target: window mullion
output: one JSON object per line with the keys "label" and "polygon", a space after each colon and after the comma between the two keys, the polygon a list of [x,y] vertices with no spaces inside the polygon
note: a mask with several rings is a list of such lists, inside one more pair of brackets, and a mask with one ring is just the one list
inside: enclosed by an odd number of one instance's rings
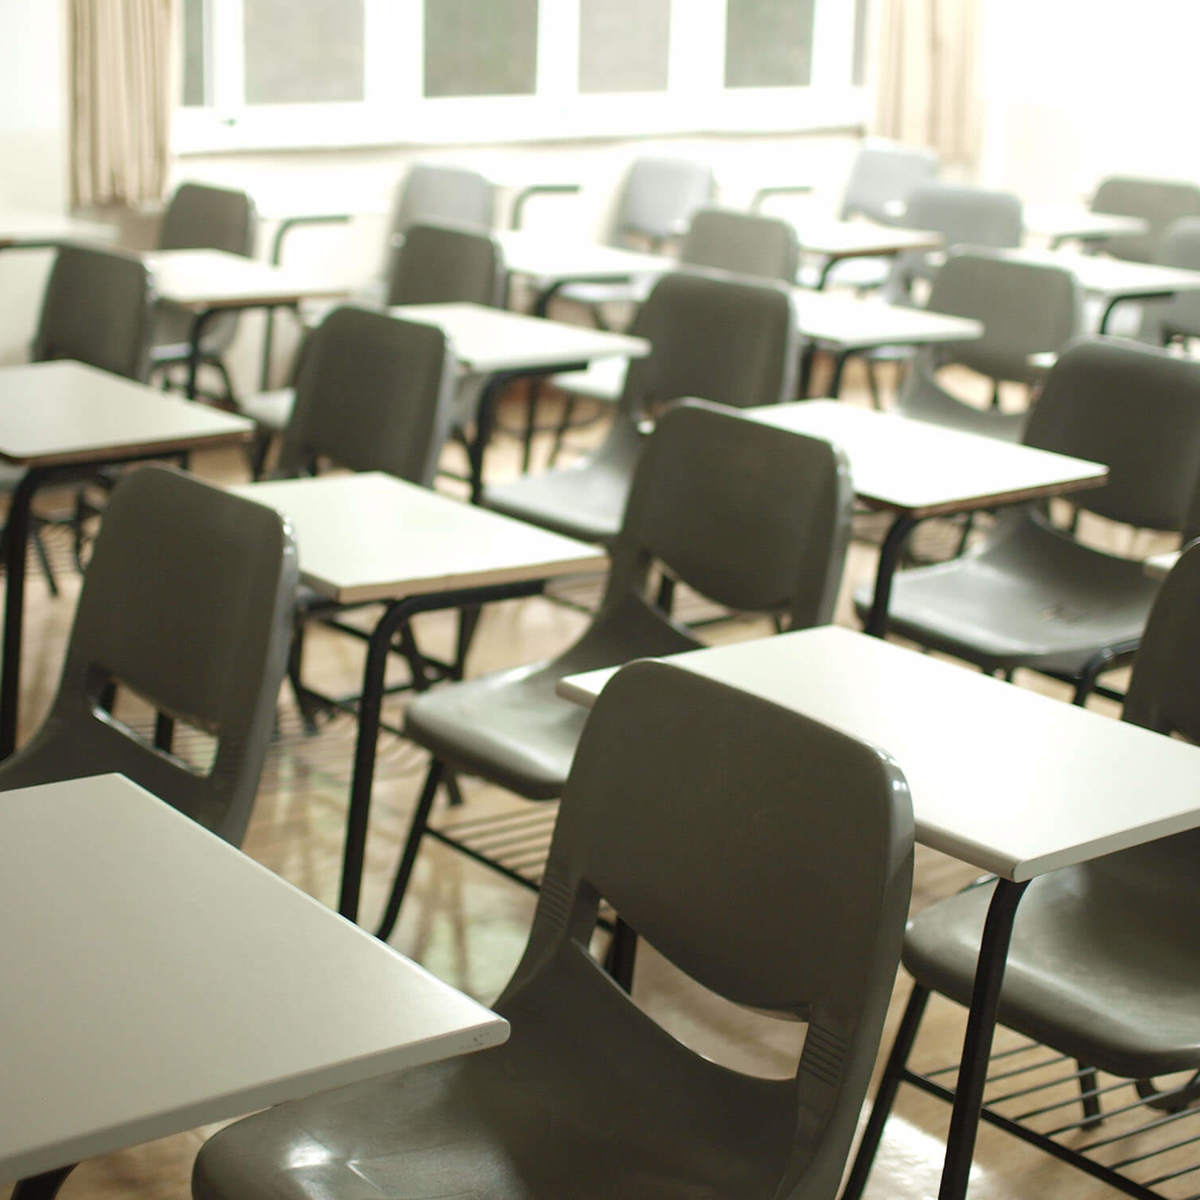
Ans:
{"label": "window mullion", "polygon": [[213,55],[212,86],[212,105],[219,117],[232,117],[241,113],[245,106],[244,15],[242,0],[209,0],[210,6]]}

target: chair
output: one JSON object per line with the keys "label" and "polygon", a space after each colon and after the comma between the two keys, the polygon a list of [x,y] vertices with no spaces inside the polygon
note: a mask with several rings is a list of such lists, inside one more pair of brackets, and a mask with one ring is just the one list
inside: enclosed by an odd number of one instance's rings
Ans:
{"label": "chair", "polygon": [[[566,675],[646,656],[669,654],[699,645],[694,635],[645,598],[650,568],[659,563],[663,571],[728,608],[786,616],[794,629],[825,622],[832,617],[848,535],[851,489],[842,453],[826,442],[775,429],[716,405],[691,400],[667,410],[637,464],[621,531],[612,546],[612,566],[602,602],[588,629],[574,645],[550,661],[453,685],[419,696],[405,714],[405,733],[433,755],[381,928],[382,937],[392,928],[424,833],[459,846],[449,831],[427,826],[429,810],[444,777],[454,793],[456,772],[482,776],[532,801],[560,796],[585,717],[581,708],[555,695],[556,682]],[[507,874],[531,886],[530,880],[506,869]]]}
{"label": "chair", "polygon": [[[546,1197],[832,1197],[838,1184],[888,1003],[910,889],[913,827],[907,788],[897,767],[877,750],[792,712],[669,664],[649,662],[623,669],[595,703],[564,795],[544,887],[525,954],[495,1008],[511,1022],[511,1038],[499,1048],[285,1105],[225,1128],[202,1148],[193,1175],[194,1200],[293,1200],[316,1195]],[[779,1018],[809,1022],[795,1076],[777,1080],[746,1075],[712,1062],[669,1035],[607,978],[587,950],[601,898],[609,900],[688,975],[721,996]],[[739,800],[755,795],[753,820]]]}
{"label": "chair", "polygon": [[[1176,340],[1184,342],[1200,336],[1200,293],[1181,292],[1167,301],[1143,303],[1138,337],[1154,345],[1164,345]],[[1162,234],[1156,261],[1164,265],[1200,271],[1200,217],[1183,217],[1171,223]]]}
{"label": "chair", "polygon": [[405,236],[412,225],[429,223],[458,225],[480,231],[489,231],[494,225],[495,185],[478,171],[458,166],[417,161],[411,165],[396,191],[389,225],[393,235]]}
{"label": "chair", "polygon": [[[499,245],[490,234],[444,225],[420,224],[412,226],[395,252],[386,294],[387,305],[437,303],[455,301],[501,306],[507,277]],[[295,400],[294,386],[243,398],[239,410],[256,421],[259,428],[254,467],[256,475],[260,474],[268,452],[271,439],[286,429]]]}
{"label": "chair", "polygon": [[[978,340],[919,351],[898,398],[896,410],[904,415],[966,431],[1018,441],[1029,412],[1000,412],[997,393],[1002,380],[1016,381],[1032,387],[1044,377],[1044,369],[1034,363],[1033,355],[1056,354],[1081,331],[1082,303],[1077,283],[1071,271],[1055,266],[1022,262],[980,252],[953,252],[934,277],[926,307],[933,311],[980,320],[985,332]],[[993,380],[993,407],[988,411],[963,402],[945,389],[935,376],[938,368],[949,363],[961,364]]]}
{"label": "chair", "polygon": [[618,534],[634,468],[644,442],[637,423],[673,400],[690,395],[738,407],[773,403],[791,397],[796,359],[796,329],[790,296],[784,288],[701,275],[673,274],[661,278],[639,310],[631,332],[652,342],[652,354],[630,365],[610,431],[600,449],[580,464],[485,487],[482,503],[501,512],[586,541],[610,543]]}
{"label": "chair", "polygon": [[[162,250],[208,248],[248,257],[253,254],[258,223],[253,202],[245,192],[194,183],[184,183],[177,188],[167,207],[158,238],[158,248]],[[161,302],[155,310],[155,322],[152,337],[151,368],[162,372],[189,360],[193,316],[187,310]],[[217,370],[221,377],[225,402],[232,406],[235,394],[229,374],[222,357],[231,344],[237,330],[238,314],[221,314],[207,322],[200,346],[200,360]]]}
{"label": "chair", "polygon": [[1150,225],[1146,234],[1111,237],[1102,244],[1104,251],[1118,258],[1146,262],[1159,261],[1162,240],[1169,226],[1179,218],[1200,216],[1200,187],[1188,182],[1115,176],[1104,179],[1098,186],[1090,204],[1092,211],[1143,218]]}
{"label": "chair", "polygon": [[[956,560],[897,574],[891,596],[889,627],[899,635],[972,662],[993,673],[1027,667],[1075,684],[1075,704],[1083,704],[1096,687],[1096,676],[1127,659],[1136,649],[1158,587],[1139,563],[1085,546],[1066,531],[1052,527],[1042,511],[1028,507],[1003,513],[983,542]],[[1077,494],[1078,508],[1131,526],[1178,531],[1183,527],[1200,466],[1200,364],[1130,342],[1097,338],[1078,341],[1065,350],[1050,373],[1021,440],[1027,445],[1107,464],[1110,476],[1106,485]],[[860,591],[854,599],[860,615],[870,608],[870,595]]]}
{"label": "chair", "polygon": [[[1049,1065],[1045,1053],[1005,1058],[1000,1091],[1020,1097],[1004,1105],[994,1089],[981,1114],[986,1122],[1008,1117],[1007,1130],[1077,1165],[1125,1194],[1153,1197],[1154,1176],[1196,1170],[1194,1158],[1164,1160],[1153,1140],[1156,1123],[1172,1144],[1190,1137],[1171,1115],[1196,1100],[1195,1079],[1175,1085],[1151,1083],[1155,1077],[1200,1069],[1200,968],[1190,916],[1200,899],[1196,869],[1200,833],[1192,830],[1037,877],[1026,889],[1017,912],[999,1002],[999,1022],[1065,1056]],[[1161,734],[1200,741],[1196,616],[1200,611],[1200,548],[1193,546],[1182,555],[1154,603],[1135,662],[1123,719]],[[931,990],[968,1004],[992,886],[977,886],[926,909],[912,921],[905,942],[904,963],[916,979],[903,1027],[914,1035]],[[911,1045],[911,1036],[893,1051],[846,1199],[859,1196]],[[1034,1063],[1068,1090],[1026,1092]],[[1119,1077],[1123,1084],[1099,1081],[1096,1071]],[[1126,1169],[1122,1180],[1111,1164],[1119,1158]],[[1087,1159],[1083,1143],[1096,1143],[1097,1152]],[[1068,1110],[1080,1103],[1082,1121]],[[923,1086],[924,1075],[904,1077]],[[1138,1113],[1140,1099],[1151,1106]]]}

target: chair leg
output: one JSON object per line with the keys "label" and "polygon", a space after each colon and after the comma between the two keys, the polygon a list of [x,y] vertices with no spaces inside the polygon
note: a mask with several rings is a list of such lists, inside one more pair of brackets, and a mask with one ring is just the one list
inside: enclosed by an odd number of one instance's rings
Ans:
{"label": "chair leg", "polygon": [[464,679],[465,663],[481,614],[481,605],[470,605],[459,610],[457,645],[453,669],[453,679],[460,680]]}
{"label": "chair leg", "polygon": [[570,429],[577,401],[575,396],[568,393],[565,397],[561,414],[556,426],[547,465],[551,468],[555,465],[563,447],[566,433]]}
{"label": "chair leg", "polygon": [[672,614],[676,583],[674,578],[664,573],[661,577],[656,602],[656,606],[669,616]]}
{"label": "chair leg", "polygon": [[864,356],[863,361],[865,365],[867,380],[872,407],[878,411],[882,411],[883,406],[880,385],[876,365],[869,356]]}
{"label": "chair leg", "polygon": [[436,758],[432,760],[411,820],[409,832],[382,918],[375,935],[382,940],[387,940],[393,931],[410,878],[418,850],[427,825],[430,811],[445,770],[444,765]]}
{"label": "chair leg", "polygon": [[626,993],[631,993],[636,957],[638,934],[618,916],[604,960],[604,969]]}
{"label": "chair leg", "polygon": [[863,1135],[840,1200],[860,1200],[881,1139],[884,1126],[892,1108],[929,996],[929,990],[915,983],[879,1085]]}
{"label": "chair leg", "polygon": [[76,1165],[73,1164],[17,1181],[11,1194],[10,1200],[53,1200]]}
{"label": "chair leg", "polygon": [[1098,1077],[1095,1069],[1076,1061],[1080,1069],[1079,1082],[1081,1105],[1086,1119],[1080,1128],[1091,1129],[1098,1127],[1102,1122],[1103,1117],[1099,1099],[1096,1094],[1098,1087]]}
{"label": "chair leg", "polygon": [[303,620],[297,620],[293,632],[288,652],[287,677],[307,736],[314,736],[319,732],[311,696],[302,681],[302,667],[305,631]]}
{"label": "chair leg", "polygon": [[40,523],[35,520],[32,525],[31,532],[31,539],[42,571],[46,579],[51,596],[58,598],[59,592],[56,577],[50,562],[44,541],[41,532]]}
{"label": "chair leg", "polygon": [[1095,657],[1086,663],[1078,678],[1072,701],[1074,706],[1086,707],[1087,701],[1095,687],[1099,675],[1112,664],[1108,655],[1104,654]]}

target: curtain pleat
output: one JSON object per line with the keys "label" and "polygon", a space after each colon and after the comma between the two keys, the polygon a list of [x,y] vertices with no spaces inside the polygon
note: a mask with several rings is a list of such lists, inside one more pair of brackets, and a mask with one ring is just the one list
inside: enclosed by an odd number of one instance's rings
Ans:
{"label": "curtain pleat", "polygon": [[166,184],[169,153],[169,126],[171,113],[173,0],[69,0],[71,75],[71,193],[74,206],[117,204],[133,205],[161,198]]}

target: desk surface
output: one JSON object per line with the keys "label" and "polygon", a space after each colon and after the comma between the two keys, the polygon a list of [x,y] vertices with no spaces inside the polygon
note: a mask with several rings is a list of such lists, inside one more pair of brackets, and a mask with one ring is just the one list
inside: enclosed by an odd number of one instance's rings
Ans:
{"label": "desk surface", "polygon": [[496,232],[508,271],[528,278],[541,288],[567,280],[616,281],[644,276],[655,276],[678,266],[674,259],[568,238],[547,236],[523,230]]}
{"label": "desk surface", "polygon": [[249,439],[255,426],[252,421],[171,396],[151,387],[69,360],[0,368],[0,458],[17,464],[42,467],[97,461],[144,452],[168,452]]}
{"label": "desk surface", "polygon": [[849,459],[851,479],[857,496],[873,507],[904,513],[920,518],[1035,499],[1100,485],[1107,479],[1107,466],[895,415],[852,407],[836,401],[819,400],[749,408],[744,413],[766,424],[827,439],[842,448]]}
{"label": "desk surface", "polygon": [[[1017,881],[1200,825],[1200,749],[850,630],[830,626],[672,656],[671,661],[806,714],[879,746],[894,757],[910,784],[918,840],[977,867]],[[615,668],[569,677],[558,685],[561,695],[589,705]]]}
{"label": "desk surface", "polygon": [[108,243],[113,241],[116,231],[111,225],[69,217],[61,214],[11,211],[0,211],[0,247],[45,246],[67,241],[86,241]]}
{"label": "desk surface", "polygon": [[508,1024],[120,776],[109,775],[5,793],[0,810],[0,1081],[0,1181],[30,1175],[108,1151],[390,1071],[498,1044],[507,1038]]}
{"label": "desk surface", "polygon": [[882,346],[938,344],[974,340],[983,335],[984,327],[980,321],[917,309],[805,288],[794,290],[798,329],[802,334],[824,345],[848,351]]}
{"label": "desk surface", "polygon": [[866,256],[886,256],[903,252],[939,249],[943,247],[945,239],[939,232],[884,225],[868,221],[823,220],[793,222],[802,253],[818,254],[831,258],[842,258]]}
{"label": "desk surface", "polygon": [[394,316],[435,325],[445,332],[461,365],[470,373],[481,374],[527,369],[533,370],[606,358],[639,358],[649,354],[651,346],[648,340],[469,303],[445,303],[395,306],[389,310]]}
{"label": "desk surface", "polygon": [[401,481],[380,472],[241,485],[230,490],[276,509],[290,521],[297,542],[301,579],[323,595],[346,604],[601,570],[607,565],[607,556],[597,548]]}
{"label": "desk surface", "polygon": [[1089,255],[1071,252],[1023,248],[995,252],[1016,260],[1062,267],[1072,272],[1084,290],[1094,295],[1111,298],[1155,298],[1200,288],[1200,271],[1118,259],[1100,255]]}
{"label": "desk surface", "polygon": [[206,249],[183,249],[151,252],[143,258],[153,275],[156,290],[160,298],[173,304],[197,311],[218,308],[234,308],[291,304],[305,299],[332,298],[348,294],[354,285],[349,279],[331,279],[327,272],[315,272],[275,265],[218,250]]}
{"label": "desk surface", "polygon": [[1116,236],[1135,236],[1145,234],[1149,228],[1148,222],[1141,218],[1125,215],[1096,212],[1079,204],[1033,204],[1023,207],[1023,222],[1027,232],[1053,241],[1070,239],[1084,241],[1102,240]]}

